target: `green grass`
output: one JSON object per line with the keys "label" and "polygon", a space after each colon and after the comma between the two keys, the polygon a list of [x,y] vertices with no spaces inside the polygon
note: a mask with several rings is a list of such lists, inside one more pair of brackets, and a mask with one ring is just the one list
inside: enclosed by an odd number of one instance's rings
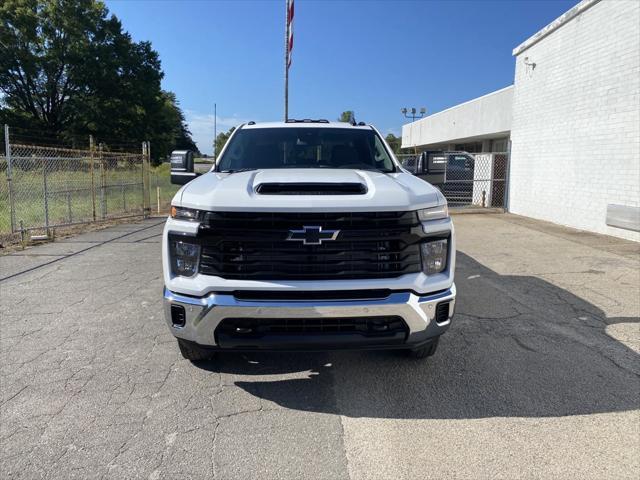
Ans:
{"label": "green grass", "polygon": [[164,163],[156,167],[152,167],[150,171],[150,196],[152,213],[156,213],[158,204],[157,201],[157,192],[156,187],[159,187],[160,199],[160,211],[167,210],[173,197],[181,186],[177,185],[171,184],[170,165],[169,163]]}
{"label": "green grass", "polygon": [[[95,206],[95,219],[112,218],[142,213],[143,202],[142,169],[141,165],[134,165],[127,168],[121,166],[108,169],[104,172],[104,188],[99,169],[95,169],[93,177],[94,186],[92,190],[92,176],[89,170],[63,171],[48,171],[46,177],[47,190],[48,194],[45,208],[45,184],[43,171],[13,169],[13,197],[15,225],[18,229],[22,220],[24,228],[44,227],[47,214],[49,226],[80,222],[88,222],[94,220],[94,204]],[[152,214],[157,211],[157,187],[160,187],[160,208],[165,210],[179,186],[170,184],[170,166],[166,164],[151,168],[149,174],[149,197]],[[11,233],[8,184],[5,172],[0,172],[0,234]]]}

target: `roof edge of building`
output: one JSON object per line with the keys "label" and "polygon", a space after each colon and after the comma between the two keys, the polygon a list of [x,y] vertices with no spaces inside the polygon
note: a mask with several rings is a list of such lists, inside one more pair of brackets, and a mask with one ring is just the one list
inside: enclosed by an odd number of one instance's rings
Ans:
{"label": "roof edge of building", "polygon": [[452,144],[461,144],[473,142],[479,142],[485,140],[507,139],[510,138],[511,130],[505,130],[507,131],[494,132],[486,134],[473,135],[473,136],[457,138],[452,138],[447,140],[421,144],[417,143],[412,145],[400,148],[412,148],[416,147],[423,148],[431,148],[439,145]]}
{"label": "roof edge of building", "polygon": [[507,90],[513,89],[514,85],[513,84],[474,98],[452,106],[421,118],[403,125],[404,126],[410,125],[414,123],[418,123],[425,120],[430,119],[441,114],[457,108],[470,103],[477,101],[481,99],[495,95]]}
{"label": "roof edge of building", "polygon": [[601,1],[602,0],[582,0],[582,1],[550,23],[516,47],[512,52],[512,56],[517,56],[555,31],[573,19]]}

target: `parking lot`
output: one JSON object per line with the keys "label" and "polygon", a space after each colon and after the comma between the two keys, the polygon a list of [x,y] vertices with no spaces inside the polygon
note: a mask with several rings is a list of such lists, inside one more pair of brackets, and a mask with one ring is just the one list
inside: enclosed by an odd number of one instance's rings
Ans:
{"label": "parking lot", "polygon": [[468,214],[454,217],[458,236],[457,309],[451,330],[443,337],[437,354],[426,361],[411,360],[396,352],[342,352],[303,354],[228,354],[213,362],[196,365],[182,359],[162,316],[160,241],[163,220],[156,218],[89,233],[0,257],[0,392],[0,478],[195,478],[241,479],[500,478],[638,478],[640,471],[640,245],[513,216]]}

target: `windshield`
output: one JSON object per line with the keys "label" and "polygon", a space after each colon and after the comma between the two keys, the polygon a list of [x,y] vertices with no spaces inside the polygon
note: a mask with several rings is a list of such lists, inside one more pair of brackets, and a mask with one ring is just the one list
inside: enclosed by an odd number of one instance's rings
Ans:
{"label": "windshield", "polygon": [[374,170],[385,172],[395,172],[394,164],[380,138],[374,130],[366,129],[288,127],[278,128],[240,129],[231,139],[219,162],[218,171],[234,171],[252,169],[300,168],[336,168]]}

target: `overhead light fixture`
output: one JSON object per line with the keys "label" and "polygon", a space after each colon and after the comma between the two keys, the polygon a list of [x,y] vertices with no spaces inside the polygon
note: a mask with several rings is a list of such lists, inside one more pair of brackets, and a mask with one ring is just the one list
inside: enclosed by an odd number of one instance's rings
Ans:
{"label": "overhead light fixture", "polygon": [[532,70],[535,69],[536,65],[536,63],[530,60],[528,56],[526,57],[525,57],[523,61],[526,66],[530,66]]}

